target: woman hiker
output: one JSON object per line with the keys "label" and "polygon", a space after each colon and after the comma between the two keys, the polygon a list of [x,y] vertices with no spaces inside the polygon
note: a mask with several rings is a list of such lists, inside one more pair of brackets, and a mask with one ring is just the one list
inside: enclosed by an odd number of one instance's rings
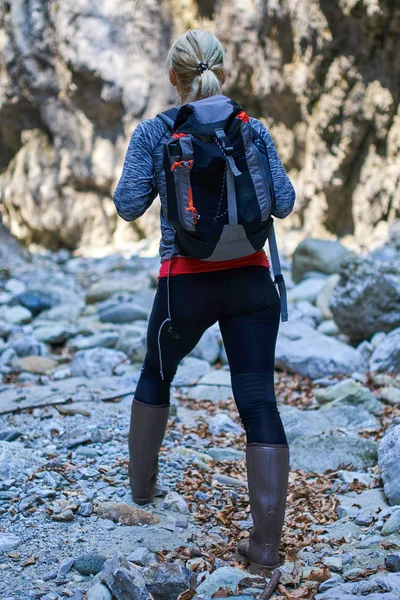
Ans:
{"label": "woman hiker", "polygon": [[[289,468],[289,450],[285,433],[277,406],[274,389],[274,369],[275,349],[281,310],[281,300],[270,274],[269,263],[263,248],[232,259],[204,260],[182,253],[176,244],[175,230],[167,218],[167,193],[171,193],[166,181],[164,146],[171,137],[171,131],[162,118],[158,116],[142,121],[133,132],[125,158],[122,174],[114,193],[114,200],[118,214],[126,221],[134,221],[142,215],[159,193],[161,204],[161,235],[160,249],[161,263],[156,294],[148,325],[146,355],[132,405],[129,439],[129,477],[134,502],[143,505],[153,500],[158,470],[158,455],[166,430],[170,404],[170,385],[180,361],[190,353],[207,329],[218,321],[230,368],[233,394],[246,435],[246,462],[250,508],[254,526],[248,539],[241,540],[237,547],[237,559],[249,561],[252,570],[271,569],[278,564],[281,535],[284,520]],[[223,46],[211,32],[195,28],[180,36],[171,47],[167,59],[170,83],[175,86],[182,105],[203,108],[211,120],[218,120],[217,110],[232,110],[231,100],[221,93],[226,77]],[[256,132],[266,146],[275,198],[271,215],[284,219],[293,209],[295,192],[279,158],[270,134],[261,122],[241,111],[237,116]],[[199,218],[190,195],[189,204],[181,216],[196,224]],[[173,137],[179,142],[188,134],[176,132]],[[193,164],[178,160],[170,168]],[[225,143],[226,161],[231,160]]]}

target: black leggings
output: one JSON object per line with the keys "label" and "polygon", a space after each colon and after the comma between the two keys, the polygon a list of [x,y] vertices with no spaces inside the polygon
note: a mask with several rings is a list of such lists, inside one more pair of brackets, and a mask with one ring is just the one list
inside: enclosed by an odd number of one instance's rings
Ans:
{"label": "black leggings", "polygon": [[181,360],[189,354],[209,327],[218,320],[231,372],[232,390],[248,443],[255,442],[274,444],[287,444],[286,437],[277,406],[274,389],[274,375],[275,347],[280,317],[280,300],[267,267],[261,266],[248,266],[217,271],[171,276],[169,281],[170,307],[173,332],[168,331],[170,324],[168,320],[167,277],[160,278],[149,322],[147,336],[147,352],[135,394],[136,399],[141,402],[154,405],[170,404],[170,385]]}

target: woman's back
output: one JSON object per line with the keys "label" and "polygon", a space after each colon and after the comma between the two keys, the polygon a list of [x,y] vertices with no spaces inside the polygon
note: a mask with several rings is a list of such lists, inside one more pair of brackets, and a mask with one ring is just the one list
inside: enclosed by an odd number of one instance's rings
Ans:
{"label": "woman's back", "polygon": [[[171,250],[174,245],[174,231],[167,219],[167,193],[166,180],[163,163],[164,146],[170,136],[170,132],[160,118],[156,117],[145,120],[138,125],[131,138],[125,159],[122,174],[114,194],[114,200],[118,214],[127,221],[133,221],[140,217],[152,203],[159,193],[160,199],[160,222],[161,230],[160,253],[161,261],[167,260],[171,255]],[[273,215],[279,218],[284,218],[292,211],[295,199],[295,191],[280,160],[271,136],[261,121],[256,118],[250,117],[250,124],[265,142],[269,158],[276,203]],[[173,255],[180,256],[177,248]]]}

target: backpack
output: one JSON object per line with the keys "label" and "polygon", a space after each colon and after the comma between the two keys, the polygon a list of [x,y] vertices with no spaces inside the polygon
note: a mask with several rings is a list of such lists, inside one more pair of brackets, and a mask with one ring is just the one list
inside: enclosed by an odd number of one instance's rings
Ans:
{"label": "backpack", "polygon": [[273,225],[272,212],[275,202],[271,171],[266,147],[263,140],[250,125],[249,118],[240,105],[226,96],[218,94],[173,108],[157,115],[172,133],[164,146],[163,163],[167,188],[167,219],[175,231],[175,244],[181,254],[207,261],[229,260],[249,255],[263,248],[268,238],[272,265],[281,300],[281,321],[287,321],[287,307],[285,285],[280,266]]}

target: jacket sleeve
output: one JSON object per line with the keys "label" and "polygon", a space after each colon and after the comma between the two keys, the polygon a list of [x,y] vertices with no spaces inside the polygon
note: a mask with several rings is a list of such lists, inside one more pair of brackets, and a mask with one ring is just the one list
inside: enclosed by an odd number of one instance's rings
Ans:
{"label": "jacket sleeve", "polygon": [[154,168],[152,153],[152,141],[151,137],[146,129],[145,121],[142,121],[136,128],[131,137],[125,158],[121,177],[113,194],[113,198],[118,215],[127,221],[134,221],[144,214],[156,197],[158,193],[155,181]]}
{"label": "jacket sleeve", "polygon": [[266,146],[271,172],[275,198],[275,205],[272,212],[272,215],[282,219],[286,217],[292,212],[296,196],[294,188],[282,164],[271,136],[262,122],[254,118],[250,118],[250,124],[264,140]]}

